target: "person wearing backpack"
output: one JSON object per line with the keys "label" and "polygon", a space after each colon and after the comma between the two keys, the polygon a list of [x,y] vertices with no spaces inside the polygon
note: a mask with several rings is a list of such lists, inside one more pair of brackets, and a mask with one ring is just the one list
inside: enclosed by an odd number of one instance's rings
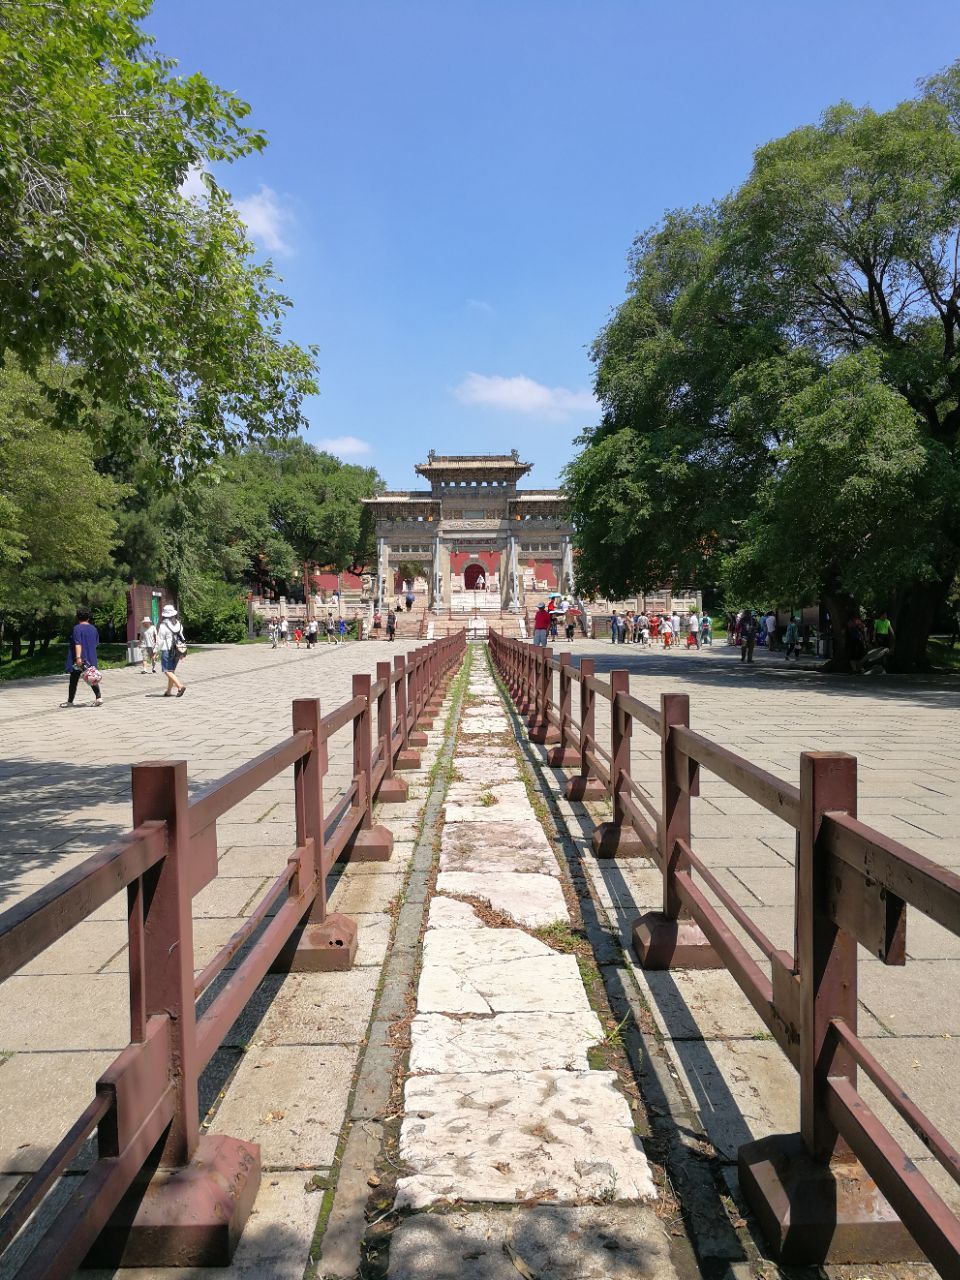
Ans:
{"label": "person wearing backpack", "polygon": [[181,621],[175,607],[170,604],[163,606],[162,616],[157,635],[157,641],[161,659],[161,668],[168,682],[164,697],[182,697],[187,690],[176,674],[177,665],[188,650]]}

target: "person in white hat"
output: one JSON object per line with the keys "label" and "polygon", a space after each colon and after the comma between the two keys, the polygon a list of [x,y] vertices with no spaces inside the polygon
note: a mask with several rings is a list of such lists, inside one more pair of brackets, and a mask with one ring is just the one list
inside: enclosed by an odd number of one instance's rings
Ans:
{"label": "person in white hat", "polygon": [[157,629],[154,625],[151,618],[145,616],[142,621],[142,630],[140,636],[140,640],[142,655],[142,674],[147,674],[147,665],[149,661],[152,673],[156,674],[157,654]]}
{"label": "person in white hat", "polygon": [[175,607],[168,603],[163,607],[160,625],[157,631],[157,641],[161,659],[161,667],[168,681],[164,697],[181,697],[186,692],[186,688],[176,675],[176,670],[180,660],[187,653],[187,646],[180,618]]}

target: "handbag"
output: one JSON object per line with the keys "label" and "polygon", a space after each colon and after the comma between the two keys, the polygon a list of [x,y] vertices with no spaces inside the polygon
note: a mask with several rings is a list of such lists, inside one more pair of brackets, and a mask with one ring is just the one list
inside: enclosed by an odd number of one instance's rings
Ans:
{"label": "handbag", "polygon": [[101,674],[96,666],[86,666],[82,673],[82,679],[89,685],[96,685],[101,683]]}

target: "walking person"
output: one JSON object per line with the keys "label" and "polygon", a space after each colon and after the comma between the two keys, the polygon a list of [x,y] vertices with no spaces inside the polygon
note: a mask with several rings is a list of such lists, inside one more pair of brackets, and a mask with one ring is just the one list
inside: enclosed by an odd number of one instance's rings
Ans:
{"label": "walking person", "polygon": [[176,609],[172,604],[164,605],[158,633],[158,643],[161,659],[161,668],[167,678],[167,687],[163,697],[182,697],[187,688],[176,675],[177,666],[188,650],[180,618]]}
{"label": "walking person", "polygon": [[619,624],[619,620],[617,612],[614,610],[612,613],[610,622],[611,632],[611,643],[615,644],[618,642]]}
{"label": "walking person", "polygon": [[771,652],[778,648],[777,624],[775,611],[771,610],[765,615],[764,622],[767,648]]}
{"label": "walking person", "polygon": [[82,605],[76,612],[76,624],[72,630],[67,651],[65,670],[69,675],[67,701],[60,704],[61,708],[72,708],[79,683],[81,678],[88,684],[94,696],[94,707],[102,706],[100,675],[97,665],[97,648],[99,637],[97,630],[92,624],[90,610]]}
{"label": "walking person", "polygon": [[288,621],[285,617],[280,619],[279,628],[279,637],[280,643],[284,648],[288,647],[289,633],[289,626]]}
{"label": "walking person", "polygon": [[550,616],[545,604],[541,603],[537,608],[534,621],[534,644],[542,647],[546,647],[547,641],[547,636],[550,624]]}
{"label": "walking person", "polygon": [[142,656],[142,674],[147,674],[147,665],[149,660],[152,673],[156,674],[157,654],[157,630],[150,617],[145,617],[142,621],[142,629],[140,637]]}
{"label": "walking person", "polygon": [[701,646],[701,621],[696,609],[690,610],[688,626],[688,647],[695,646],[699,650]]}
{"label": "walking person", "polygon": [[328,612],[325,622],[325,631],[327,644],[336,643],[336,625],[332,613]]}
{"label": "walking person", "polygon": [[673,638],[673,625],[671,617],[664,615],[661,622],[660,632],[664,649],[670,649]]}
{"label": "walking person", "polygon": [[[347,633],[347,625],[346,620],[341,616],[337,625],[337,637],[336,642],[338,645],[344,643]],[[359,637],[359,630],[360,624],[358,620],[358,639]]]}
{"label": "walking person", "polygon": [[798,618],[791,616],[785,631],[784,640],[786,650],[785,655],[785,661],[788,661],[793,652],[795,657],[798,662],[801,650]]}
{"label": "walking person", "polygon": [[316,644],[318,629],[318,622],[313,618],[307,625],[306,641],[308,650],[312,650]]}
{"label": "walking person", "polygon": [[393,642],[395,639],[397,620],[396,612],[391,608],[388,612],[386,622],[387,640]]}
{"label": "walking person", "polygon": [[750,609],[745,609],[740,619],[739,626],[741,641],[741,662],[752,663],[757,635],[757,621]]}

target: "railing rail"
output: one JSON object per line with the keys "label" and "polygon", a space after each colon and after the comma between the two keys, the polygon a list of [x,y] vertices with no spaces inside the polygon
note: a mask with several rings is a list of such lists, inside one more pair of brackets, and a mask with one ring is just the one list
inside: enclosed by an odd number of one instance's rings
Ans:
{"label": "railing rail", "polygon": [[[960,937],[960,876],[857,820],[856,760],[843,753],[801,752],[799,787],[783,781],[690,728],[687,695],[663,694],[658,712],[629,693],[627,671],[612,671],[607,681],[596,677],[593,660],[583,659],[578,672],[551,651],[491,633],[491,656],[535,741],[560,743],[547,756],[553,766],[580,766],[566,786],[568,798],[609,799],[613,818],[595,829],[592,846],[599,857],[640,853],[651,858],[662,874],[663,910],[646,914],[634,925],[633,940],[640,962],[650,968],[725,966],[799,1074],[801,1134],[765,1139],[740,1149],[741,1186],[779,1256],[786,1262],[859,1261],[908,1255],[918,1246],[943,1276],[960,1276],[960,1222],[856,1090],[860,1068],[954,1181],[960,1183],[960,1156],[857,1036],[857,946],[889,965],[904,966],[907,904]],[[701,769],[707,771],[782,820],[797,836],[794,918],[795,955],[777,948],[695,851],[691,834],[691,798],[698,796]],[[660,737],[661,804],[657,811],[631,777],[630,737],[634,723]],[[837,1196],[823,1193],[823,1178],[839,1179],[856,1159],[902,1220],[876,1209],[876,1192],[858,1183],[857,1226],[838,1220]],[[778,1214],[785,1203],[796,1210],[809,1188],[806,1209],[819,1197],[824,1220],[810,1219],[811,1231],[791,1231]],[[596,743],[596,698],[610,702],[610,751]],[[731,917],[770,967],[768,974],[726,921]],[[580,724],[573,723],[570,689],[580,684]]]}
{"label": "railing rail", "polygon": [[[110,1220],[149,1157],[166,1172],[146,1193],[158,1197],[140,1240],[149,1263],[227,1265],[259,1185],[259,1149],[249,1143],[200,1135],[198,1077],[269,969],[349,969],[356,951],[356,924],[327,910],[326,876],[337,857],[349,847],[354,857],[389,858],[393,836],[373,823],[373,803],[406,798],[407,787],[394,771],[414,764],[409,745],[466,650],[463,630],[377,667],[377,678],[355,675],[351,699],[325,716],[317,699],[294,700],[292,735],[190,797],[185,761],[138,764],[132,769],[133,831],[0,915],[0,981],[4,981],[124,888],[128,899],[130,1042],[95,1085],[95,1097],[0,1218],[0,1258],[90,1134],[97,1131],[97,1158],[16,1274],[18,1280],[51,1280],[70,1275],[87,1255],[100,1266],[130,1259],[142,1218]],[[217,875],[217,820],[264,784],[292,766],[297,844],[253,912],[197,976],[194,971],[192,898]],[[352,725],[352,778],[341,800],[325,813],[323,794],[330,738]],[[195,1003],[262,928],[240,963],[201,1014]],[[232,1187],[227,1202],[206,1184]]]}

